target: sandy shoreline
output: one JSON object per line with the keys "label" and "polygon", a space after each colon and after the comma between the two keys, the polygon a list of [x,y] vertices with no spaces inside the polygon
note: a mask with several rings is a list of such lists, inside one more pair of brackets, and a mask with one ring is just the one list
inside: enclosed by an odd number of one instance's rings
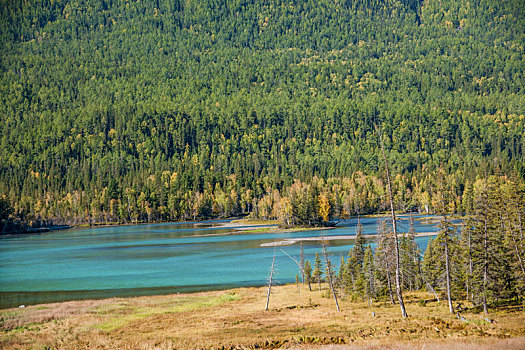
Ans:
{"label": "sandy shoreline", "polygon": [[[340,235],[336,236],[325,236],[294,238],[273,242],[260,244],[261,247],[283,246],[292,245],[298,243],[306,241],[319,241],[323,240],[327,241],[342,240],[355,240],[356,235]],[[416,237],[435,236],[439,232],[422,232],[424,233],[419,233],[414,236]],[[379,236],[375,235],[362,235],[366,239],[375,239]]]}

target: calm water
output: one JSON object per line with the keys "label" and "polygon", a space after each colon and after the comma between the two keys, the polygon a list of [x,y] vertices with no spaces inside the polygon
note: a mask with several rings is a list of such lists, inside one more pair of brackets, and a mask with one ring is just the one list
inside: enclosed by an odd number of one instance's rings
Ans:
{"label": "calm water", "polygon": [[[262,234],[238,234],[235,229],[220,227],[228,221],[210,221],[203,224],[176,223],[82,229],[74,229],[41,234],[7,236],[0,238],[0,307],[7,307],[57,301],[104,297],[161,294],[228,288],[240,286],[255,286],[264,285],[268,276],[274,248],[259,245],[288,238],[317,237],[320,231]],[[276,266],[278,283],[293,282],[298,271],[297,265],[279,249],[299,260],[300,245],[277,247]],[[346,256],[353,245],[351,240],[327,241],[328,250],[335,265],[339,265],[340,255]],[[357,218],[340,223],[337,229],[322,232],[326,235],[354,235]],[[322,251],[317,242],[304,242],[304,252],[307,259],[312,260],[316,252]],[[364,234],[376,234],[376,218],[362,218]],[[436,227],[416,220],[416,232],[437,231]],[[421,237],[416,240],[423,250],[426,246],[429,237]],[[402,221],[401,230],[408,230],[408,221]]]}

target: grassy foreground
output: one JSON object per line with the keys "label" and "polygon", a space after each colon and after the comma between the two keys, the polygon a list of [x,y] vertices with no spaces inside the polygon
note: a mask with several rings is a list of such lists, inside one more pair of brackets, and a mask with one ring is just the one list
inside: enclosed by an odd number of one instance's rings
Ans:
{"label": "grassy foreground", "polygon": [[[422,292],[405,295],[409,319],[402,319],[397,305],[393,306],[386,302],[378,302],[369,307],[364,303],[341,300],[341,312],[336,311],[333,299],[326,297],[327,290],[310,292],[303,285],[299,293],[296,285],[273,287],[269,311],[265,311],[266,288],[247,288],[204,293],[78,301],[32,306],[21,309],[0,310],[0,349],[44,349],[48,348],[67,349],[133,349],[258,348],[303,348],[322,347],[332,343],[327,348],[374,349],[385,348],[396,349],[421,348],[430,349],[439,348],[464,349],[484,348],[521,349],[525,347],[525,315],[521,305],[494,309],[490,317],[496,321],[492,323],[485,322],[478,313],[462,313],[469,322],[463,322],[447,312],[446,303],[430,301],[432,296]],[[421,300],[427,300],[426,306]]]}

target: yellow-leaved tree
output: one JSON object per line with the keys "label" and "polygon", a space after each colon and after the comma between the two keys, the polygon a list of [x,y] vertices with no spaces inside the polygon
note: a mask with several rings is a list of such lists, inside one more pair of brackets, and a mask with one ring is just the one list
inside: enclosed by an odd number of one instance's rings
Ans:
{"label": "yellow-leaved tree", "polygon": [[324,222],[327,222],[329,219],[330,207],[331,209],[330,203],[328,197],[325,193],[321,193],[318,197],[319,210],[319,214]]}

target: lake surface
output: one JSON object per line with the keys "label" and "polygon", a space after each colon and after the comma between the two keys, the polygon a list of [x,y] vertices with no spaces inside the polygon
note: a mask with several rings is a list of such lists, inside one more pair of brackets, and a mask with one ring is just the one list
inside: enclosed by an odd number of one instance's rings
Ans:
{"label": "lake surface", "polygon": [[[267,283],[274,247],[261,247],[261,244],[292,238],[320,236],[321,231],[258,234],[240,233],[234,228],[224,228],[228,221],[209,221],[196,223],[174,223],[64,230],[46,233],[5,236],[0,238],[0,308],[68,300],[189,292],[245,286],[259,286]],[[284,252],[299,260],[300,244],[277,247],[276,252],[277,283],[289,283],[295,281],[295,275],[299,273],[297,266]],[[335,266],[339,265],[341,255],[346,257],[353,244],[352,240],[326,241],[330,257]],[[336,229],[321,232],[325,235],[354,235],[357,219],[351,219],[340,223]],[[321,252],[320,244],[312,240],[303,243],[305,257],[312,262],[316,252]],[[361,218],[364,234],[376,234],[376,218]],[[418,220],[426,217],[416,216],[416,232],[436,232],[437,226]],[[416,240],[423,251],[426,247],[429,237],[420,237]],[[408,232],[408,221],[402,220],[400,232]]]}

